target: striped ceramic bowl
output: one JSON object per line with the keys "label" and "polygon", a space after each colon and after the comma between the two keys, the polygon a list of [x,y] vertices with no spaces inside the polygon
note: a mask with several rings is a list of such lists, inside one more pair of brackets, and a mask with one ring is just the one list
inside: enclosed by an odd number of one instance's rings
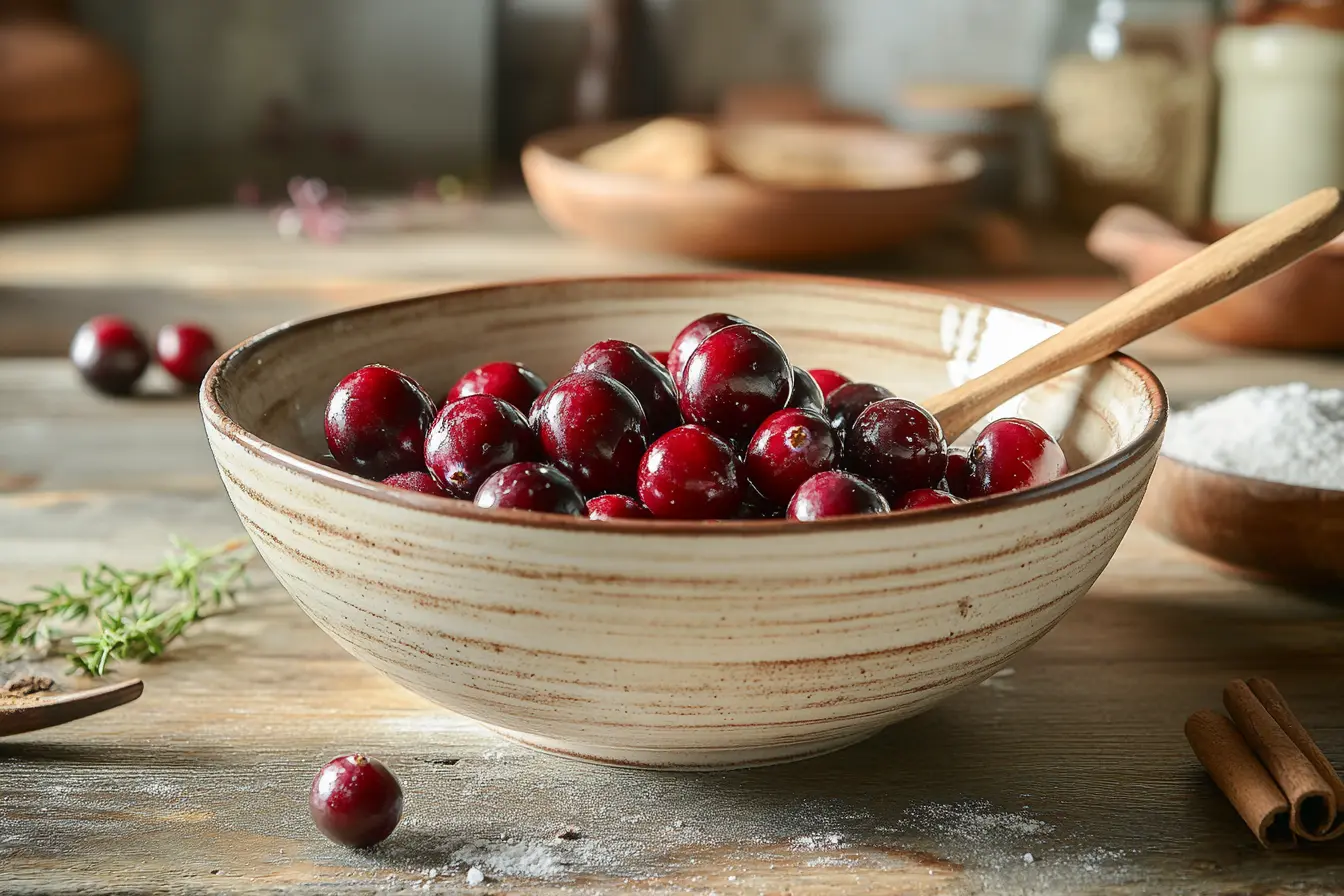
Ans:
{"label": "striped ceramic bowl", "polygon": [[660,349],[691,319],[713,310],[736,313],[773,333],[800,366],[831,367],[918,400],[995,365],[1056,331],[1056,324],[1008,309],[908,286],[822,278],[746,275],[570,280],[495,285],[357,309],[272,329],[229,352],[211,370],[201,391],[208,436],[229,496],[267,564],[307,614],[345,649],[411,690],[527,744],[564,755],[617,764],[671,768],[744,766],[802,758],[843,747],[988,677],[1049,630],[1100,575],[1131,522],[1157,459],[1167,409],[1162,389],[1149,370],[1122,355],[1047,383],[1000,409],[1037,420],[1061,440],[1077,471],[1047,486],[940,510],[822,521],[608,522],[494,509],[384,487],[323,466],[322,412],[328,392],[349,371],[374,361],[396,366],[440,396],[465,369],[492,360],[524,360],[544,376],[559,377],[587,344],[613,337]]}

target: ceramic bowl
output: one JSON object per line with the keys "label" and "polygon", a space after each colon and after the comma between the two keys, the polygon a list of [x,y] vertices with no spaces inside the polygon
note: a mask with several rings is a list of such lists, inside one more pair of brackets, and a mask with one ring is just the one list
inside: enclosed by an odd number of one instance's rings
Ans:
{"label": "ceramic bowl", "polygon": [[201,393],[209,440],[230,498],[266,563],[309,616],[349,652],[418,694],[533,746],[568,756],[624,765],[669,768],[732,767],[802,758],[850,744],[985,679],[1051,629],[1102,572],[1131,522],[1156,461],[1167,408],[1161,386],[1143,366],[1121,355],[1035,388],[1001,409],[1038,420],[1061,439],[1077,471],[1045,487],[932,511],[820,521],[614,522],[496,510],[390,488],[325,467],[321,415],[328,393],[344,374],[371,361],[395,365],[441,396],[463,370],[493,359],[523,359],[550,379],[562,375],[585,346],[604,338],[623,338],[657,350],[687,322],[713,310],[739,314],[772,332],[798,364],[836,368],[919,399],[1001,362],[1054,332],[1058,325],[1021,313],[915,287],[811,277],[710,275],[553,281],[495,285],[356,309],[272,329],[230,351],[210,370]]}
{"label": "ceramic bowl", "polygon": [[801,153],[813,151],[861,164],[870,175],[887,173],[893,185],[881,188],[793,187],[759,182],[731,174],[711,175],[689,181],[668,181],[653,177],[596,170],[575,160],[584,150],[632,130],[632,122],[574,127],[541,135],[530,142],[522,154],[522,170],[530,193],[543,216],[557,229],[612,246],[739,262],[791,261],[845,256],[884,250],[933,230],[957,208],[982,165],[975,151],[871,126],[799,124],[769,125],[770,134],[753,128],[746,140],[766,139],[773,147],[788,142]]}

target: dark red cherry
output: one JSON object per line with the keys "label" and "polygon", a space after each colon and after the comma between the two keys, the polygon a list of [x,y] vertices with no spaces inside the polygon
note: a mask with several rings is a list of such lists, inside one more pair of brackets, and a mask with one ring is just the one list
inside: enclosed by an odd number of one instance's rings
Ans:
{"label": "dark red cherry", "polygon": [[653,358],[666,369],[668,366],[670,352],[664,351],[656,351],[650,353]]}
{"label": "dark red cherry", "polygon": [[675,338],[667,355],[666,365],[675,382],[679,384],[686,361],[703,340],[713,333],[728,326],[749,323],[742,318],[726,313],[711,313],[695,320],[682,329]]}
{"label": "dark red cherry", "polygon": [[843,385],[852,382],[850,378],[834,370],[822,368],[816,368],[808,371],[818,385],[824,396],[829,396],[831,392]]}
{"label": "dark red cherry", "polygon": [[942,480],[947,467],[946,447],[941,428],[935,419],[917,404],[900,398],[888,398],[874,403],[864,410],[852,425],[845,447],[845,468],[868,479],[891,497],[916,489],[936,487]]}
{"label": "dark red cherry", "polygon": [[483,482],[495,472],[509,465],[538,458],[540,453],[535,435],[516,407],[492,395],[478,394],[467,396],[445,405],[435,419],[425,442],[423,463],[450,496],[470,501]]}
{"label": "dark red cherry", "polygon": [[749,482],[744,487],[743,498],[735,518],[740,519],[775,519],[783,517],[786,502],[782,503],[775,503],[768,500]]}
{"label": "dark red cherry", "polygon": [[970,451],[971,473],[967,489],[968,497],[979,497],[1007,492],[1047,483],[1068,473],[1067,462],[1063,451],[1055,440],[1039,425],[1021,418],[1003,418],[988,424],[976,439]]}
{"label": "dark red cherry", "polygon": [[831,392],[827,398],[827,411],[832,427],[842,440],[847,439],[853,423],[866,408],[877,401],[893,397],[895,395],[883,386],[869,383],[849,383],[841,386]]}
{"label": "dark red cherry", "polygon": [[794,366],[793,371],[793,379],[792,392],[787,406],[791,408],[800,408],[815,411],[824,415],[826,411],[826,404],[824,395],[819,385],[807,370]]}
{"label": "dark red cherry", "polygon": [[707,428],[696,425],[685,425],[670,431],[654,442],[642,459],[639,468],[639,495],[643,503],[655,517],[674,519],[730,519],[737,513],[744,496],[745,477],[731,445]]}
{"label": "dark red cherry", "polygon": [[413,471],[409,472],[398,473],[384,478],[381,482],[386,485],[401,489],[439,496],[447,496],[447,492],[437,483],[429,473],[422,471]]}
{"label": "dark red cherry", "polygon": [[325,414],[325,433],[330,452],[339,465],[349,471],[368,478],[382,479],[394,473],[424,469],[425,436],[434,420],[434,403],[415,381],[398,371],[382,365],[369,365],[350,374],[339,383],[330,395]]}
{"label": "dark red cherry", "polygon": [[899,500],[893,503],[893,510],[909,510],[941,506],[961,504],[963,500],[947,492],[937,489],[925,488],[910,491],[901,496]]}
{"label": "dark red cherry", "polygon": [[679,385],[681,410],[685,421],[705,426],[736,445],[745,445],[766,417],[787,405],[792,391],[793,369],[781,347],[765,332],[748,325],[733,325],[717,331],[706,338],[686,361]]}
{"label": "dark red cherry", "polygon": [[401,787],[392,772],[381,762],[358,753],[336,758],[324,765],[315,777],[310,792],[310,810],[314,823],[324,836],[339,844],[352,847],[366,847],[379,843],[391,834],[400,820],[403,800]]}
{"label": "dark red cherry", "polygon": [[465,373],[449,391],[445,399],[446,403],[471,395],[480,394],[491,395],[511,404],[525,414],[546,387],[545,381],[535,373],[520,364],[513,362],[490,362]]}
{"label": "dark red cherry", "polygon": [[185,386],[198,387],[205,375],[220,353],[212,334],[201,326],[190,323],[177,323],[162,327],[157,334],[155,346],[156,355],[160,364],[172,377]]}
{"label": "dark red cherry", "polygon": [[69,354],[72,362],[84,380],[96,391],[111,395],[127,395],[148,366],[150,355],[143,336],[128,321],[113,315],[102,315],[89,320],[78,328],[72,340]]}
{"label": "dark red cherry", "polygon": [[584,351],[572,369],[576,373],[587,371],[606,375],[627,387],[639,401],[651,429],[650,435],[654,438],[682,423],[677,394],[671,377],[667,370],[643,349],[631,343],[618,340],[607,340],[595,344]]}
{"label": "dark red cherry", "polygon": [[815,475],[800,487],[789,503],[787,513],[789,519],[803,521],[842,516],[889,513],[890,509],[888,501],[873,485],[854,475],[839,471],[827,471]]}
{"label": "dark red cherry", "polygon": [[481,486],[475,495],[475,505],[484,508],[507,508],[545,513],[587,516],[587,511],[583,497],[574,483],[561,472],[551,465],[533,462],[513,464],[495,472]]}
{"label": "dark red cherry", "polygon": [[948,450],[947,467],[944,478],[947,491],[960,498],[967,498],[970,494],[969,489],[970,485],[971,467],[968,448],[949,446]]}
{"label": "dark red cherry", "polygon": [[780,506],[786,505],[801,485],[817,473],[832,469],[839,464],[841,446],[825,418],[816,411],[792,408],[774,413],[764,421],[751,440],[746,453],[745,464],[749,480],[767,501]]}
{"label": "dark red cherry", "polygon": [[652,519],[652,514],[639,501],[624,495],[610,494],[596,497],[587,501],[587,510],[589,518],[595,520],[638,519]]}
{"label": "dark red cherry", "polygon": [[640,460],[651,440],[648,422],[638,400],[628,388],[607,376],[592,371],[569,374],[548,388],[535,411],[535,425],[543,450],[555,463],[585,494],[594,495],[606,493],[634,494]]}

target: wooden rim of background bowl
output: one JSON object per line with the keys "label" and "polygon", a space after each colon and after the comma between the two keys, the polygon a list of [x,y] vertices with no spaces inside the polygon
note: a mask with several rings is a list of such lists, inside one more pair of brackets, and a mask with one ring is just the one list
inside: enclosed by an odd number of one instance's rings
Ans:
{"label": "wooden rim of background bowl", "polygon": [[707,535],[763,536],[800,533],[802,527],[831,530],[894,528],[921,523],[925,512],[936,509],[942,519],[971,517],[1054,499],[1093,484],[1146,455],[1160,440],[1168,414],[1167,396],[1159,380],[1147,367],[1124,353],[1116,353],[1107,358],[1136,373],[1146,390],[1152,410],[1141,434],[1117,451],[1047,484],[970,501],[963,504],[894,513],[831,518],[803,523],[784,519],[692,521],[634,520],[593,521],[586,518],[509,509],[476,507],[472,502],[422,494],[358,477],[278,447],[242,427],[223,410],[218,396],[222,379],[232,369],[242,365],[255,348],[322,325],[337,317],[356,318],[373,315],[388,304],[425,304],[507,288],[594,283],[631,283],[703,281],[784,283],[858,287],[941,297],[1002,309],[1056,325],[1059,321],[1004,305],[933,288],[854,278],[768,273],[711,273],[527,279],[479,285],[359,307],[284,323],[260,333],[229,350],[212,365],[201,386],[200,399],[206,423],[228,439],[263,460],[324,485],[415,510],[498,525],[527,526],[576,532],[663,535]]}
{"label": "wooden rim of background bowl", "polygon": [[[975,180],[984,170],[983,154],[962,142],[934,136],[918,135],[866,125],[837,123],[797,122],[723,124],[724,129],[788,128],[850,133],[862,138],[893,141],[923,148],[938,163],[941,176],[914,183],[885,187],[796,186],[753,180],[731,173],[716,173],[689,180],[667,180],[640,174],[599,170],[579,162],[574,156],[600,142],[620,135],[651,119],[572,126],[545,132],[528,140],[521,155],[525,165],[531,155],[542,157],[548,164],[564,169],[568,177],[586,180],[603,192],[619,186],[629,192],[675,193],[688,198],[704,200],[763,194],[809,198],[832,196],[908,196],[922,191],[964,186]],[[710,124],[714,119],[694,116],[680,116]]]}

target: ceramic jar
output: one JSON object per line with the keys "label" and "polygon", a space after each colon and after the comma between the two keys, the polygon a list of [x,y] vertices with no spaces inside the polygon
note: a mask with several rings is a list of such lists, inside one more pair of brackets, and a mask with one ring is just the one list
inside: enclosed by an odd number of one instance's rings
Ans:
{"label": "ceramic jar", "polygon": [[[1338,15],[1313,21],[1300,16],[1275,15],[1272,11],[1252,24],[1235,24],[1224,29],[1216,42],[1214,57],[1221,84],[1217,158],[1210,210],[1215,223],[1232,226],[1244,224],[1314,189],[1329,185],[1344,187],[1344,43],[1344,28],[1330,24]],[[1307,6],[1303,4],[1277,4],[1286,8]]]}

